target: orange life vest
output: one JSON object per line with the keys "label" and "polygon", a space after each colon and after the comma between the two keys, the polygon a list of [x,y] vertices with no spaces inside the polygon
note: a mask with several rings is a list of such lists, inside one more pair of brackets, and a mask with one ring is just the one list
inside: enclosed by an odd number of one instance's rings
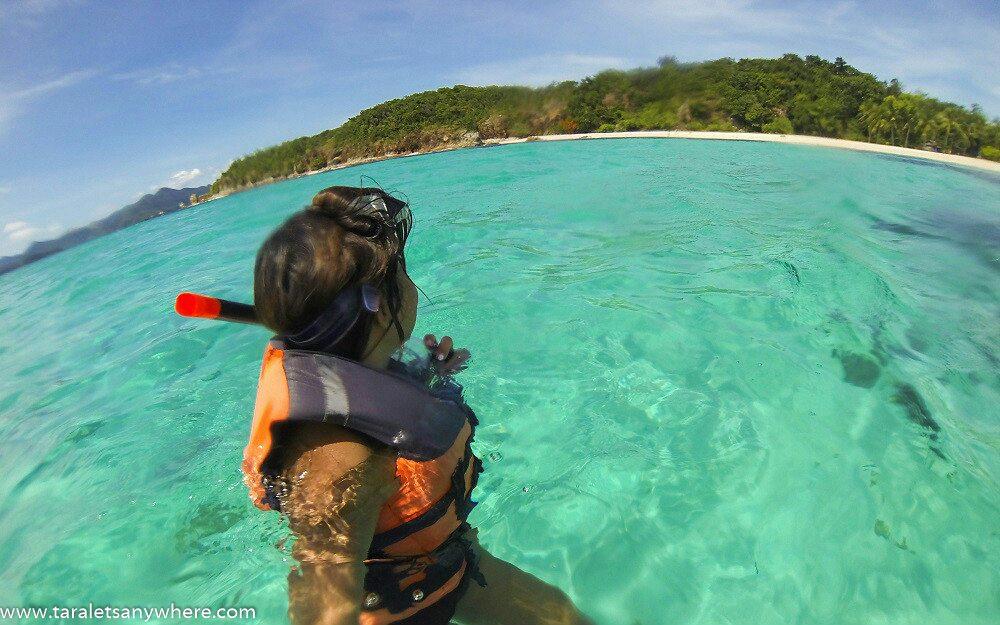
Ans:
{"label": "orange life vest", "polygon": [[270,490],[268,458],[274,444],[273,424],[291,421],[318,421],[338,424],[375,438],[397,450],[396,475],[400,487],[381,507],[368,557],[362,625],[378,625],[404,619],[454,590],[475,571],[469,542],[465,537],[466,519],[474,504],[470,497],[483,465],[470,449],[477,419],[461,397],[461,387],[448,379],[431,388],[414,381],[412,369],[394,360],[388,372],[378,371],[335,356],[288,349],[276,338],[265,349],[249,442],[244,451],[243,470],[252,501],[261,509],[278,509],[278,498]]}

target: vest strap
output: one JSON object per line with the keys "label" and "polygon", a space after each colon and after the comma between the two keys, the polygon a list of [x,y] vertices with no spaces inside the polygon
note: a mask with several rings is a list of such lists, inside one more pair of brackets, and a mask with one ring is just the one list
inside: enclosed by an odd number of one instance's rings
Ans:
{"label": "vest strap", "polygon": [[[294,350],[284,350],[284,368],[290,400],[288,420],[330,422],[369,436],[395,450],[400,457],[421,462],[438,458],[450,449],[468,420],[467,415],[468,408],[453,399],[437,397],[424,386],[393,372],[369,368],[354,361],[323,353]],[[279,349],[284,347],[280,340],[275,340]]]}

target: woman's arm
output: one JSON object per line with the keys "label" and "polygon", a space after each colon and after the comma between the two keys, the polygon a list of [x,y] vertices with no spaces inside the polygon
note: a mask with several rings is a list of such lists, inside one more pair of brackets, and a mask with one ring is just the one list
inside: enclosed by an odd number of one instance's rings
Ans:
{"label": "woman's arm", "polygon": [[317,424],[297,424],[282,431],[280,435],[283,466],[282,476],[289,489],[281,498],[281,506],[296,537],[293,554],[299,565],[289,574],[289,614],[294,625],[357,625],[363,591],[364,563],[381,506],[395,488],[395,456],[387,452],[374,450],[357,435],[336,425]]}
{"label": "woman's arm", "polygon": [[472,545],[478,559],[478,568],[488,583],[484,588],[472,582],[458,604],[455,619],[463,625],[594,625],[593,621],[578,611],[569,598],[559,589],[546,583],[513,565],[490,554],[478,541],[478,536],[474,534]]}

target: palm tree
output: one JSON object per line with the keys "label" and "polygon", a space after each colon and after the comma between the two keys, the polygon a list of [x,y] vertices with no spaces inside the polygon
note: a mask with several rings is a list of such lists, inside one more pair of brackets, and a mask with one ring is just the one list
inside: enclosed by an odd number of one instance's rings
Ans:
{"label": "palm tree", "polygon": [[889,142],[892,146],[896,144],[896,132],[899,126],[899,107],[897,96],[893,95],[889,95],[884,99],[880,109],[880,114],[889,132]]}
{"label": "palm tree", "polygon": [[964,125],[944,111],[940,111],[929,120],[925,130],[925,137],[930,138],[938,142],[945,151],[951,153],[954,146],[968,147],[969,137],[965,130]]}
{"label": "palm tree", "polygon": [[879,141],[883,134],[890,129],[888,118],[889,111],[884,101],[880,103],[869,101],[861,104],[859,118],[867,133],[868,142]]}
{"label": "palm tree", "polygon": [[909,147],[911,134],[919,129],[921,125],[921,118],[920,111],[917,105],[917,96],[904,93],[897,96],[888,96],[886,99],[889,103],[892,114],[892,121],[895,126],[903,136],[903,147]]}

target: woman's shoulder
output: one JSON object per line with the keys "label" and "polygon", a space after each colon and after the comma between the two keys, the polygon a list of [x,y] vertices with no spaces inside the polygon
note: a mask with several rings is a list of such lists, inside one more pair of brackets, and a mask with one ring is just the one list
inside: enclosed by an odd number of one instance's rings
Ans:
{"label": "woman's shoulder", "polygon": [[364,464],[366,478],[388,482],[395,476],[396,454],[371,438],[336,424],[312,422],[300,422],[292,424],[285,424],[280,433],[280,440],[282,473],[285,478],[294,482],[303,481],[333,483]]}
{"label": "woman's shoulder", "polygon": [[292,531],[301,538],[296,544],[295,557],[301,562],[317,563],[359,561],[367,552],[379,513],[386,500],[399,488],[395,476],[395,455],[369,443],[359,435],[342,427],[320,423],[298,424],[286,432],[284,464],[281,477],[285,487],[279,496],[282,512],[287,515]]}

